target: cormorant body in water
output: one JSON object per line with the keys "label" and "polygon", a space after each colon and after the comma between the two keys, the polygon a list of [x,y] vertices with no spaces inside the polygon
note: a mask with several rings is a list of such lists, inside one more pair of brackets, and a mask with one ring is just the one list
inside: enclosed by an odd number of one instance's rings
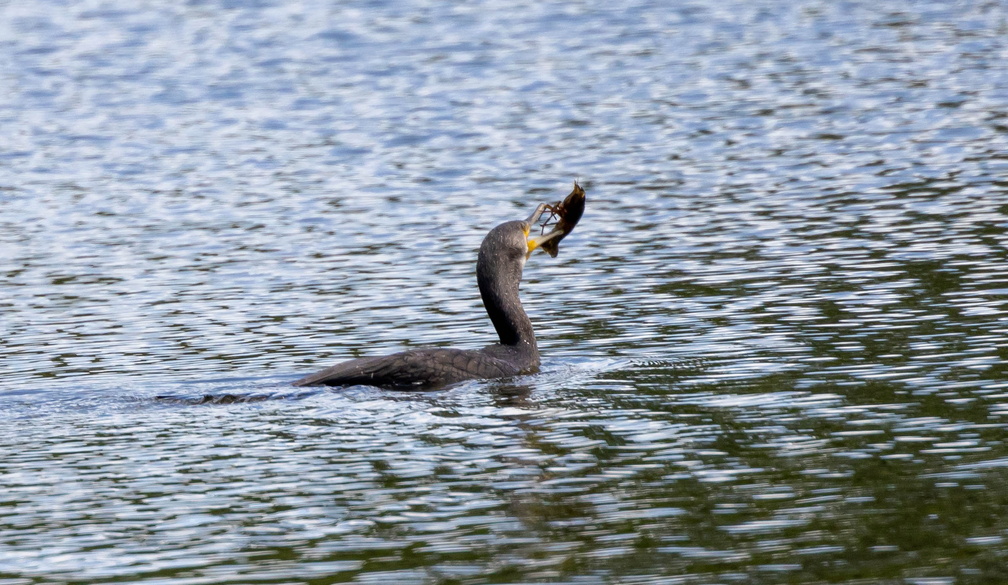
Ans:
{"label": "cormorant body in water", "polygon": [[[570,232],[580,218],[584,205],[584,191],[575,183],[575,189],[562,204],[542,205],[527,220],[506,222],[492,229],[481,243],[477,263],[477,282],[483,303],[499,337],[499,342],[477,350],[426,348],[405,351],[387,356],[358,358],[343,362],[294,382],[295,386],[327,385],[332,386],[366,385],[400,389],[415,389],[435,387],[469,379],[506,377],[535,371],[541,362],[532,324],[521,304],[518,293],[524,263],[535,249],[543,248],[555,257],[559,241]],[[550,232],[530,237],[530,233],[543,211],[551,211],[551,216],[543,225],[543,230],[555,216],[560,219]]]}

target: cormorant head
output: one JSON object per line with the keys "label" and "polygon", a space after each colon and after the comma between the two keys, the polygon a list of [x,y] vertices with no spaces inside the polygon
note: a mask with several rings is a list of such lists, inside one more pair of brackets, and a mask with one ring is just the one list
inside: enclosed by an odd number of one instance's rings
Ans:
{"label": "cormorant head", "polygon": [[480,249],[480,256],[481,262],[487,262],[501,269],[506,265],[517,268],[519,275],[527,259],[531,256],[532,252],[541,247],[543,243],[550,241],[559,235],[553,231],[544,235],[531,235],[531,224],[527,221],[510,221],[499,225],[491,230],[484,239]]}
{"label": "cormorant head", "polygon": [[529,224],[522,221],[510,221],[499,225],[491,230],[484,239],[481,245],[479,253],[479,264],[493,269],[494,273],[511,276],[508,280],[515,280],[520,277],[524,263],[535,246],[528,240]]}

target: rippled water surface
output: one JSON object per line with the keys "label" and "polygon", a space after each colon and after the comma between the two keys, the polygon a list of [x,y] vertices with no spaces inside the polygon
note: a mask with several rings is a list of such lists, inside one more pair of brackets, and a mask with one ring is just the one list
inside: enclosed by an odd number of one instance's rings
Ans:
{"label": "rippled water surface", "polygon": [[[49,582],[253,583],[817,583],[941,585],[1008,582],[1008,9],[1004,2],[633,2],[611,3],[263,2],[4,2],[0,8],[0,585]],[[423,345],[481,346],[494,338],[473,283],[475,252],[487,229],[565,195],[576,177],[588,190],[588,211],[557,259],[535,255],[526,268],[522,295],[539,333],[544,366],[534,375],[411,394],[367,388],[295,392],[291,380],[339,360]]]}

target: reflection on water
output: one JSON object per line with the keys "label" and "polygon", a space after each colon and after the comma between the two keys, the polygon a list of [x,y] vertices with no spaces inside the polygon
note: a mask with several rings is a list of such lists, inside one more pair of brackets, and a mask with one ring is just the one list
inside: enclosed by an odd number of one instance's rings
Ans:
{"label": "reflection on water", "polygon": [[[470,5],[193,2],[185,6],[17,4],[0,9],[6,93],[0,92],[0,275],[0,451],[0,584],[36,581],[203,583],[713,583],[999,583],[1008,581],[1008,451],[1004,443],[1008,397],[1008,181],[1008,14],[999,3],[805,3],[628,3],[608,9],[571,5]],[[477,347],[493,339],[474,286],[475,250],[488,228],[565,194],[577,176],[589,194],[587,213],[557,260],[538,255],[528,263],[522,295],[540,335],[543,372],[513,380],[475,381],[434,393],[290,388],[292,379],[338,360],[427,344]]]}

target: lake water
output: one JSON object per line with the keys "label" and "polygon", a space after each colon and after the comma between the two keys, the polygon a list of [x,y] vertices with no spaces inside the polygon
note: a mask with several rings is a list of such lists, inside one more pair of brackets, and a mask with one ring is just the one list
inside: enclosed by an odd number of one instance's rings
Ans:
{"label": "lake water", "polygon": [[[1008,6],[1003,2],[528,2],[133,2],[0,2],[0,585],[50,582],[191,584],[268,583],[875,584],[942,585],[1008,583]],[[540,336],[541,373],[414,394],[367,388],[294,390],[289,382],[339,360],[424,345],[479,347],[495,339],[474,287],[475,252],[488,229],[565,195],[576,178],[588,190],[588,211],[555,260],[538,254],[527,265],[521,294]]]}

